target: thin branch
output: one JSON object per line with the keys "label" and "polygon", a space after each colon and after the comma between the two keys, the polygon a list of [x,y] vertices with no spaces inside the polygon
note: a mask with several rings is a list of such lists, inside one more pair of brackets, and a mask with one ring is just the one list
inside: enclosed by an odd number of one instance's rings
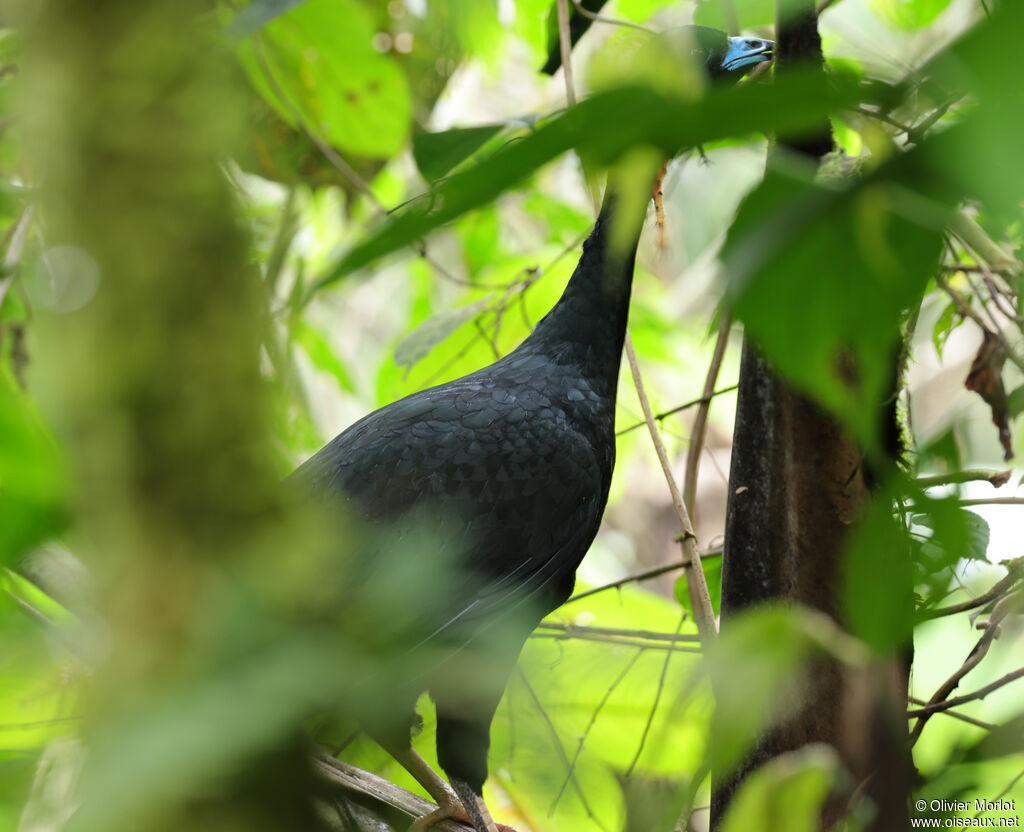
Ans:
{"label": "thin branch", "polygon": [[1020,668],[971,693],[937,702],[931,702],[923,707],[907,711],[907,717],[920,717],[919,723],[932,714],[947,711],[951,708],[970,702],[983,699],[989,694],[1019,679],[1024,678],[1024,668]]}
{"label": "thin branch", "polygon": [[656,631],[615,628],[593,627],[561,622],[543,621],[538,625],[538,629],[556,630],[568,633],[575,633],[629,637],[667,642],[699,642],[699,636],[692,634],[682,634],[677,630],[673,633],[660,632]]}
{"label": "thin branch", "polygon": [[[668,652],[665,656],[654,699],[635,754],[625,773],[626,778],[631,775],[642,753],[662,695],[672,653]],[[687,616],[683,614],[680,618],[677,631],[681,628]]]}
{"label": "thin branch", "polygon": [[566,92],[567,102],[570,107],[574,106],[576,102],[571,56],[572,45],[569,24],[568,0],[556,0],[560,53]]}
{"label": "thin branch", "polygon": [[[579,0],[571,0],[577,13],[584,17],[593,21],[605,24],[634,29],[652,34],[657,34],[656,30],[650,28],[633,22],[607,17],[591,11],[582,6]],[[564,66],[564,56],[562,56]]]}
{"label": "thin branch", "polygon": [[702,394],[703,401],[698,408],[694,421],[687,453],[682,494],[683,503],[691,509],[691,522],[696,523],[696,497],[700,458],[704,445],[711,399],[728,343],[731,321],[729,315],[723,311],[721,317],[715,345],[706,376]]}
{"label": "thin branch", "polygon": [[706,581],[701,564],[692,525],[673,473],[666,449],[656,426],[629,332],[626,332],[625,351],[637,393],[658,459],[671,494],[673,504],[679,521],[681,532],[679,539],[685,565],[688,589],[697,626],[705,646],[717,636],[717,628]]}
{"label": "thin branch", "polygon": [[982,469],[965,469],[965,470],[939,475],[919,477],[915,480],[916,484],[923,488],[928,488],[946,485],[982,481],[988,482],[997,488],[1006,483],[1012,475],[1012,468],[1004,471],[998,471]]}
{"label": "thin branch", "polygon": [[[709,394],[693,400],[689,401],[665,411],[655,414],[654,419],[659,423],[668,417],[704,403],[709,402],[718,396],[732,392],[738,389],[738,385],[734,384],[717,390]],[[633,431],[646,425],[646,421],[638,421],[616,432],[616,436],[620,436]]]}
{"label": "thin branch", "polygon": [[998,498],[961,499],[956,502],[957,506],[963,507],[993,505],[1024,505],[1024,498],[1014,497],[1002,497]]}
{"label": "thin branch", "polygon": [[[943,715],[974,726],[988,730],[992,730],[996,727],[994,724],[983,721],[954,710],[950,709],[939,712]],[[928,705],[925,701],[915,697],[908,697],[909,703],[921,705]]]}
{"label": "thin branch", "polygon": [[945,276],[937,274],[934,278],[938,284],[952,299],[959,313],[963,316],[969,318],[985,331],[990,333],[1000,344],[1005,351],[1008,357],[1015,365],[1024,370],[1024,360],[1017,356],[1001,331],[990,331],[988,325],[959,292],[950,285],[948,280]]}
{"label": "thin branch", "polygon": [[[687,568],[688,562],[681,561],[647,570],[576,594],[567,599],[564,605],[578,601],[596,594],[614,589],[618,589],[630,583],[652,579],[670,572]],[[719,546],[699,553],[702,559],[718,557],[722,555],[722,547]]]}
{"label": "thin branch", "polygon": [[573,775],[576,764],[583,750],[586,741],[599,715],[615,690],[625,678],[644,652],[643,648],[639,649],[627,663],[606,691],[597,705],[589,720],[587,725],[579,738],[576,750],[570,764],[569,769],[548,811],[549,818],[553,815],[562,796]]}
{"label": "thin branch", "polygon": [[998,624],[1011,608],[1004,602],[997,606],[990,617],[987,628],[963,663],[936,691],[924,707],[908,712],[908,716],[919,717],[910,737],[910,744],[914,745],[920,737],[931,714],[979,697],[975,695],[950,699],[949,695],[957,688],[960,682],[972,669],[978,665],[988,652],[999,630]]}
{"label": "thin branch", "polygon": [[1013,571],[994,585],[991,589],[976,597],[958,604],[938,608],[919,614],[918,621],[926,621],[957,614],[981,607],[998,600],[1009,593],[1020,580],[1020,575]]}
{"label": "thin branch", "polygon": [[559,642],[576,640],[637,649],[698,655],[704,651],[698,646],[692,645],[688,646],[656,641],[649,641],[611,636],[596,635],[586,633],[544,632],[533,631],[528,638],[535,641],[544,640]]}

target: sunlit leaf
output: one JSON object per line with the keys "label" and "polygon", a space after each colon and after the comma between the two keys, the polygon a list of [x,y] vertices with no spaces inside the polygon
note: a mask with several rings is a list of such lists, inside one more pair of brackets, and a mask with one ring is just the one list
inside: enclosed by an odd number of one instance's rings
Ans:
{"label": "sunlit leaf", "polygon": [[236,38],[243,38],[256,32],[269,22],[305,0],[251,0],[248,6],[241,10],[232,21],[228,30],[230,36]]}
{"label": "sunlit leaf", "polygon": [[813,832],[821,828],[820,814],[824,801],[844,775],[844,769],[834,750],[826,745],[812,745],[780,756],[762,766],[747,778],[730,803],[721,824],[721,832],[774,832],[779,829],[788,832]]}
{"label": "sunlit leaf", "polygon": [[399,366],[410,367],[424,358],[433,348],[446,339],[462,325],[472,319],[489,305],[490,299],[486,298],[473,304],[448,310],[425,321],[398,344],[395,351],[395,361]]}
{"label": "sunlit leaf", "polygon": [[951,0],[869,0],[868,5],[882,20],[905,29],[917,29],[930,25],[950,4]]}
{"label": "sunlit leaf", "polygon": [[413,156],[422,175],[429,181],[438,179],[466,160],[490,139],[505,129],[505,125],[498,124],[464,128],[456,128],[441,132],[413,131]]}
{"label": "sunlit leaf", "polygon": [[267,24],[258,37],[241,42],[237,51],[254,86],[290,126],[304,126],[340,150],[367,157],[387,157],[397,152],[406,141],[410,124],[411,104],[407,81],[400,68],[389,58],[372,49],[373,21],[356,0],[307,0]]}

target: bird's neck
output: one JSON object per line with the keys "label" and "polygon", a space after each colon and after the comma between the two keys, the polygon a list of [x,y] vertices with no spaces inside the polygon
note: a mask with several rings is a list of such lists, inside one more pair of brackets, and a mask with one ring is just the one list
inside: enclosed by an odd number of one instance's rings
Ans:
{"label": "bird's neck", "polygon": [[[549,313],[537,326],[527,342],[559,361],[576,365],[601,394],[614,396],[625,335],[635,258],[642,222],[630,217],[619,217],[616,208],[618,200],[610,191],[606,196],[593,231],[584,244],[581,258],[561,298]],[[620,220],[629,227],[617,227]]]}

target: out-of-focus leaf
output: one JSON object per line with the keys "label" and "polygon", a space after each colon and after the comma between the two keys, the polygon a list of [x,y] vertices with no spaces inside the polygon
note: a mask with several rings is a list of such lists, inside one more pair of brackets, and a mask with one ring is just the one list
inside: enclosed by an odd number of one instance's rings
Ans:
{"label": "out-of-focus leaf", "polygon": [[975,762],[1000,758],[1012,755],[1019,755],[1024,749],[1024,714],[1015,717],[991,730],[979,741],[968,748],[964,754],[964,762]]}
{"label": "out-of-focus leaf", "polygon": [[712,728],[714,740],[710,750],[712,770],[728,772],[741,761],[747,751],[769,726],[791,714],[800,706],[801,682],[809,661],[817,656],[830,655],[846,663],[859,664],[866,660],[867,653],[861,644],[843,633],[836,624],[822,614],[796,606],[763,606],[730,618],[722,629],[721,636],[708,652],[707,663],[716,697],[716,710]]}
{"label": "out-of-focus leaf", "polygon": [[950,4],[951,0],[869,0],[868,4],[878,17],[885,21],[904,29],[917,29],[930,25]]}
{"label": "out-of-focus leaf", "polygon": [[63,463],[52,438],[29,401],[22,395],[8,374],[0,371],[0,564],[7,563],[31,547],[58,533],[67,521],[68,511],[66,477]]}
{"label": "out-of-focus leaf", "polygon": [[325,335],[306,321],[300,319],[295,324],[292,330],[292,336],[295,342],[299,344],[307,354],[315,367],[333,376],[344,391],[355,393],[355,386],[350,374],[344,364],[334,351]]}
{"label": "out-of-focus leaf", "polygon": [[1008,405],[1010,416],[1015,417],[1024,412],[1024,386],[1019,386],[1008,395]]}
{"label": "out-of-focus leaf", "polygon": [[249,39],[240,44],[237,52],[254,86],[288,125],[297,126],[296,112],[309,129],[341,150],[364,157],[383,158],[395,154],[405,142],[410,126],[411,103],[407,80],[396,62],[372,49],[374,27],[369,14],[354,0],[308,0],[266,24],[258,39]]}
{"label": "out-of-focus leaf", "polygon": [[784,829],[788,832],[813,832],[821,828],[820,813],[823,803],[845,771],[833,749],[825,745],[811,745],[775,758],[762,766],[746,779],[730,803],[721,826],[721,832],[773,832]]}
{"label": "out-of-focus leaf", "polygon": [[457,128],[442,132],[414,131],[412,144],[413,156],[420,173],[430,182],[443,176],[470,157],[493,137],[505,129],[505,125],[496,124],[475,127]]}
{"label": "out-of-focus leaf", "polygon": [[475,303],[446,311],[426,320],[398,344],[395,351],[395,361],[400,366],[409,368],[427,356],[433,348],[446,339],[461,326],[476,316],[490,304],[489,297]]}
{"label": "out-of-focus leaf", "polygon": [[855,186],[814,183],[808,168],[780,159],[772,166],[761,186],[742,204],[722,254],[730,279],[733,311],[777,370],[840,415],[872,452],[881,447],[879,405],[891,383],[902,312],[918,301],[941,249],[944,212],[940,205],[924,203],[899,184],[878,177]]}
{"label": "out-of-focus leaf", "polygon": [[[987,552],[990,540],[990,529],[988,523],[977,514],[968,510],[946,505],[940,502],[934,506],[932,514],[914,516],[914,524],[929,529],[934,533],[938,532],[939,537],[926,542],[923,547],[924,553],[932,563],[942,563],[946,565],[954,565],[959,559],[987,560]],[[935,512],[943,512],[944,516],[936,519]]]}
{"label": "out-of-focus leaf", "polygon": [[843,610],[851,632],[877,652],[884,654],[905,644],[911,635],[914,622],[913,571],[910,540],[905,530],[893,516],[891,496],[878,493],[857,527],[844,555],[843,578]]}
{"label": "out-of-focus leaf", "polygon": [[[734,0],[733,4],[739,21],[744,28],[775,26],[775,0]],[[699,0],[695,11],[694,20],[695,24],[726,30],[728,25],[723,12],[723,4],[721,0]]]}
{"label": "out-of-focus leaf", "polygon": [[574,147],[589,164],[607,166],[635,146],[655,147],[667,154],[718,139],[766,130],[785,134],[807,129],[834,110],[858,100],[864,92],[842,81],[827,82],[817,73],[795,73],[773,85],[746,85],[717,91],[697,101],[683,102],[640,88],[625,88],[599,93],[537,128],[534,132],[482,161],[450,176],[434,190],[432,200],[423,200],[390,220],[353,249],[313,288],[317,290],[385,255],[402,248],[462,214],[490,201],[560,154]]}
{"label": "out-of-focus leaf", "polygon": [[232,21],[228,28],[228,33],[230,37],[239,39],[255,33],[265,25],[275,18],[306,0],[251,0],[250,4],[239,12]]}
{"label": "out-of-focus leaf", "polygon": [[[723,558],[719,557],[701,561],[712,605],[716,616],[719,614],[721,598]],[[691,617],[695,619],[694,613],[688,587],[687,571],[684,571],[675,582],[674,591],[676,598]]]}

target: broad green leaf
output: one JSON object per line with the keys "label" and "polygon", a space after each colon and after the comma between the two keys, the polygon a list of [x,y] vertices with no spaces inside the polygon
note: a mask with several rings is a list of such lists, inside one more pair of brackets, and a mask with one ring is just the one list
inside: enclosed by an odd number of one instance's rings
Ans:
{"label": "broad green leaf", "polygon": [[342,361],[335,352],[326,336],[320,331],[304,320],[298,320],[292,330],[292,337],[296,343],[300,345],[307,354],[315,367],[333,376],[337,381],[341,389],[351,393],[355,393],[355,386],[350,374]]}
{"label": "broad green leaf", "polygon": [[1008,394],[1008,406],[1011,417],[1015,417],[1024,412],[1024,386],[1020,386]]}
{"label": "broad green leaf", "polygon": [[857,526],[844,554],[842,581],[842,606],[845,620],[851,632],[878,653],[883,654],[905,645],[911,637],[914,620],[913,578],[910,541],[905,530],[893,517],[891,497],[878,493]]}
{"label": "broad green leaf", "polygon": [[365,157],[386,158],[401,150],[409,133],[411,106],[407,80],[396,62],[372,49],[374,26],[369,14],[354,0],[308,0],[268,23],[258,37],[241,42],[237,52],[254,86],[289,125],[304,127],[342,151]]}
{"label": "broad green leaf", "polygon": [[714,740],[710,750],[712,771],[728,773],[735,767],[767,728],[795,712],[801,706],[800,695],[804,674],[809,671],[809,661],[827,654],[851,665],[866,662],[867,652],[861,644],[843,633],[833,621],[821,613],[797,606],[765,605],[730,617],[724,620],[719,640],[708,650],[707,664],[716,698],[716,709],[712,728]]}
{"label": "broad green leaf", "polygon": [[844,418],[870,450],[880,448],[881,404],[891,383],[901,317],[920,298],[941,249],[944,207],[923,202],[900,184],[877,176],[856,185],[812,182],[812,169],[779,156],[769,170],[762,185],[744,202],[730,231],[722,256],[729,278],[733,312],[744,324],[747,333],[771,362],[790,381]]}
{"label": "broad green leaf", "polygon": [[448,310],[426,320],[398,344],[395,351],[395,362],[402,367],[411,367],[428,355],[433,348],[446,339],[458,329],[488,307],[491,301],[489,297],[469,305]]}
{"label": "broad green leaf", "polygon": [[963,322],[963,317],[957,319],[958,311],[955,303],[950,301],[936,320],[932,334],[932,340],[937,354],[941,360],[944,346],[953,330]]}
{"label": "broad green leaf", "polygon": [[466,160],[490,139],[505,129],[505,125],[496,124],[475,127],[457,128],[442,132],[414,131],[412,147],[414,159],[422,175],[429,181],[437,180]]}
{"label": "broad green leaf", "polygon": [[827,745],[811,745],[775,758],[762,766],[745,779],[743,784],[731,801],[721,824],[721,832],[814,832],[821,828],[820,814],[824,801],[844,775],[844,769],[834,750]]}
{"label": "broad green leaf", "polygon": [[932,23],[950,4],[952,0],[868,0],[868,5],[880,19],[904,29],[917,29],[925,27]]}
{"label": "broad green leaf", "polygon": [[[712,606],[716,616],[719,615],[721,598],[723,557],[703,559],[702,564]],[[692,618],[695,617],[688,587],[688,570],[684,570],[675,583],[674,590],[676,598]]]}
{"label": "broad green leaf", "polygon": [[562,153],[574,148],[591,164],[608,166],[634,146],[654,147],[669,155],[680,149],[731,136],[744,136],[758,131],[795,132],[813,126],[833,110],[856,100],[862,93],[841,81],[829,83],[817,73],[796,73],[774,85],[749,85],[717,91],[697,101],[683,102],[640,88],[624,88],[597,94],[542,125],[520,141],[512,143],[480,163],[453,174],[433,191],[431,199],[420,201],[394,217],[350,251],[314,288],[321,288],[387,254],[399,250],[460,215],[489,202]]}

